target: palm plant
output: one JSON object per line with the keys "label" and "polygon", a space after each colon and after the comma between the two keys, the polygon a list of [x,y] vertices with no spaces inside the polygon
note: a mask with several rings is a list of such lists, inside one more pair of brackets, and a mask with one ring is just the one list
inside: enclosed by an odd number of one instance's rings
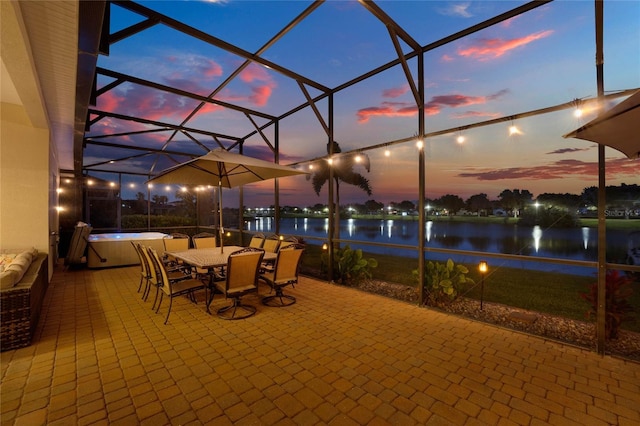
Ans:
{"label": "palm plant", "polygon": [[[312,176],[308,176],[307,179],[311,179],[314,190],[318,196],[322,188],[329,179],[330,175],[330,168],[332,168],[335,187],[335,206],[334,213],[336,217],[336,223],[339,224],[340,190],[340,182],[356,186],[364,191],[370,196],[372,191],[369,180],[359,173],[354,171],[354,166],[358,164],[363,165],[369,173],[370,169],[370,162],[367,154],[349,153],[348,154],[340,155],[338,159],[329,164],[329,162],[321,162]],[[341,153],[341,149],[338,143],[333,140],[333,150],[331,150],[331,141],[327,145],[327,154],[336,154]],[[335,226],[336,239],[339,237],[339,226]]]}

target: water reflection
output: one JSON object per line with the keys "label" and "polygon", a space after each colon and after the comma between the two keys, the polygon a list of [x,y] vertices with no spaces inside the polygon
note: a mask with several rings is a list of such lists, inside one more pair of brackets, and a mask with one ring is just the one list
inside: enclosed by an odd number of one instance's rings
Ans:
{"label": "water reflection", "polygon": [[472,247],[475,251],[486,251],[489,249],[491,241],[489,237],[481,236],[469,236],[468,240]]}
{"label": "water reflection", "polygon": [[534,245],[536,253],[538,253],[540,246],[540,241],[542,237],[542,231],[539,225],[535,225],[532,233],[534,240]]}
{"label": "water reflection", "polygon": [[582,229],[583,245],[585,250],[588,249],[589,235],[590,228],[586,227],[582,227]]}
{"label": "water reflection", "polygon": [[[425,244],[431,248],[443,248],[511,254],[516,254],[593,261],[597,261],[597,233],[595,229],[586,228],[544,229],[538,226],[534,227],[488,223],[467,223],[443,221],[426,221]],[[418,221],[348,219],[343,219],[341,223],[341,238],[345,239],[414,246],[418,246]],[[280,233],[286,235],[308,236],[326,239],[328,231],[328,218],[287,218],[281,220]],[[613,253],[619,252],[626,253],[626,231],[607,230],[607,251]],[[245,228],[250,231],[267,233],[274,232],[274,219],[267,217],[260,217],[247,222]],[[368,250],[375,253],[395,253],[395,249],[370,246]],[[414,257],[417,251],[412,250]]]}

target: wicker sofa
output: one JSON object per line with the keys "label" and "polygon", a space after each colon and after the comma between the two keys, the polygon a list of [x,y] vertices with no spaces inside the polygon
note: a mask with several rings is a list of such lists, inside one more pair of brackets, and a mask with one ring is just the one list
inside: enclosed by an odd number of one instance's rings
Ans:
{"label": "wicker sofa", "polygon": [[[30,344],[38,322],[44,297],[48,286],[48,254],[40,253],[35,249],[14,251],[15,256],[3,254],[3,269],[0,273],[0,324],[1,328],[0,337],[0,350],[2,351],[24,347]],[[12,250],[4,250],[5,254]]]}

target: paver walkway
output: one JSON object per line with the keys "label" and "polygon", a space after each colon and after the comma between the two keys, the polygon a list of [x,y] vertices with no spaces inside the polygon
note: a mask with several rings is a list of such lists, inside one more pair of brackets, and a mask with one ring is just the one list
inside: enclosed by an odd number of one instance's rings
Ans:
{"label": "paver walkway", "polygon": [[[305,278],[290,292],[299,302],[289,308],[270,308],[260,305],[254,318],[228,322],[206,314],[202,303],[194,306],[184,298],[176,298],[168,325],[163,325],[166,303],[158,315],[136,294],[139,272],[137,267],[96,270],[56,271],[45,301],[45,307],[33,346],[1,353],[1,425],[77,424],[142,425],[238,424],[423,425],[640,425],[640,364],[624,361],[381,297]],[[228,303],[218,295],[213,308]],[[246,299],[258,303],[255,295]]]}

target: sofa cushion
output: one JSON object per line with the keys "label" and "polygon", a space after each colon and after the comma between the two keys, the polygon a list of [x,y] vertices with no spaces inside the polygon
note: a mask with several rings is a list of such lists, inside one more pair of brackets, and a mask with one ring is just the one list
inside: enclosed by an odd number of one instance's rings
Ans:
{"label": "sofa cushion", "polygon": [[20,281],[21,277],[20,272],[13,270],[6,270],[0,273],[0,289],[9,289],[14,287],[16,283]]}
{"label": "sofa cushion", "polygon": [[30,249],[21,252],[14,257],[9,256],[5,257],[5,261],[3,264],[3,270],[0,274],[0,289],[8,289],[14,287],[23,277],[29,268],[35,256],[37,256],[37,249]]}

